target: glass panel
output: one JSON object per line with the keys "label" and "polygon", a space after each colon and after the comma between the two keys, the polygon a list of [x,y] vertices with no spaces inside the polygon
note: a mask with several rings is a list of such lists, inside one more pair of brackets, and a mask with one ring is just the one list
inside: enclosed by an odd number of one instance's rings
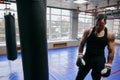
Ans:
{"label": "glass panel", "polygon": [[50,20],[50,15],[47,15],[47,20]]}
{"label": "glass panel", "polygon": [[47,21],[47,33],[49,33],[50,25],[50,21],[48,19]]}
{"label": "glass panel", "polygon": [[56,14],[61,15],[61,9],[59,9],[51,8],[51,14]]}
{"label": "glass panel", "polygon": [[91,14],[86,14],[88,13],[84,14],[86,13],[80,13],[79,16],[78,21],[79,19],[78,24],[78,37],[81,38],[84,32],[84,30],[92,26],[93,26],[92,23],[92,18]]}
{"label": "glass panel", "polygon": [[70,16],[70,11],[68,10],[62,10],[62,15],[66,15]]}
{"label": "glass panel", "polygon": [[81,17],[84,18],[85,18],[85,15],[81,15],[79,14],[80,19]]}
{"label": "glass panel", "polygon": [[92,18],[92,16],[88,15],[86,15],[86,18]]}
{"label": "glass panel", "polygon": [[120,27],[117,25],[113,27],[115,28],[113,29],[118,29]]}
{"label": "glass panel", "polygon": [[78,30],[80,28],[84,28],[84,24],[86,23],[82,22],[79,22],[78,25]]}
{"label": "glass panel", "polygon": [[5,4],[0,4],[0,9],[3,10],[4,10],[5,6]]}
{"label": "glass panel", "polygon": [[61,31],[60,27],[52,27],[51,30],[51,37],[54,41],[54,39],[59,39],[60,37],[60,32],[61,34],[60,29]]}
{"label": "glass panel", "polygon": [[50,8],[47,8],[47,14],[50,14]]}
{"label": "glass panel", "polygon": [[92,25],[92,18],[86,18],[85,21],[87,23],[91,23]]}
{"label": "glass panel", "polygon": [[4,14],[5,12],[1,10],[0,11],[0,18],[4,18]]}
{"label": "glass panel", "polygon": [[79,28],[78,31],[78,33],[84,33],[85,28],[84,30],[84,28]]}
{"label": "glass panel", "polygon": [[61,16],[51,15],[51,20],[54,21],[61,21]]}
{"label": "glass panel", "polygon": [[79,18],[79,22],[84,22],[85,20],[85,18]]}
{"label": "glass panel", "polygon": [[[47,22],[47,28],[48,29],[50,30],[47,30],[49,33],[49,35],[47,32],[47,36],[49,36],[49,40],[56,40],[69,39],[70,35],[71,35],[70,32],[71,31],[70,28],[71,30],[70,23],[71,25],[70,20],[71,22],[70,18],[71,19],[70,15],[70,11],[69,10],[65,10],[52,8],[49,10],[51,10],[51,14],[53,15],[47,15],[47,21],[49,20],[51,21]],[[48,18],[49,17],[51,18]]]}
{"label": "glass panel", "polygon": [[4,19],[1,18],[0,21],[0,42],[5,42],[5,30]]}
{"label": "glass panel", "polygon": [[84,28],[86,29],[90,27],[91,27],[93,26],[89,23],[84,23]]}
{"label": "glass panel", "polygon": [[61,22],[57,21],[52,21],[51,24],[50,32],[51,38],[50,37],[51,41],[53,39],[54,40],[59,38],[60,36],[61,27],[60,29],[61,24],[60,26]]}
{"label": "glass panel", "polygon": [[16,11],[17,10],[16,5],[16,3],[12,3],[10,4],[12,5],[8,6],[11,10]]}
{"label": "glass panel", "polygon": [[70,23],[68,22],[62,22],[61,34],[62,33],[69,33],[70,27]]}
{"label": "glass panel", "polygon": [[113,20],[107,20],[107,22],[105,26],[110,30],[112,31],[113,25]]}
{"label": "glass panel", "polygon": [[78,38],[82,38],[83,34],[84,33],[79,33],[78,36]]}
{"label": "glass panel", "polygon": [[113,32],[114,33],[118,33],[118,30],[114,29]]}
{"label": "glass panel", "polygon": [[12,3],[9,5],[7,5],[8,10],[7,8],[6,10],[6,5],[4,4],[0,4],[0,10],[1,8],[0,13],[0,42],[5,42],[5,28],[4,15],[7,14],[9,13],[7,12],[11,12],[12,16],[14,13],[15,18],[15,22],[16,32],[16,40],[19,41],[19,32],[18,23],[17,12],[15,11],[17,11],[16,7],[16,3]]}
{"label": "glass panel", "polygon": [[61,37],[62,40],[69,39],[69,34],[63,34],[62,32]]}
{"label": "glass panel", "polygon": [[62,16],[62,21],[70,21],[70,17]]}
{"label": "glass panel", "polygon": [[60,27],[61,26],[61,22],[57,21],[51,21],[51,28],[58,27]]}

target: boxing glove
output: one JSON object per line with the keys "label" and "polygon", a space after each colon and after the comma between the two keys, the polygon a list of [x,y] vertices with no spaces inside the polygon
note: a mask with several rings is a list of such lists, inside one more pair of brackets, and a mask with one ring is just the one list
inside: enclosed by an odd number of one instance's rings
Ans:
{"label": "boxing glove", "polygon": [[85,66],[86,64],[84,58],[83,60],[83,55],[78,55],[77,61],[76,64],[78,66]]}
{"label": "boxing glove", "polygon": [[105,68],[101,70],[101,76],[106,77],[110,76],[111,70],[111,66],[113,65],[109,64],[105,64]]}

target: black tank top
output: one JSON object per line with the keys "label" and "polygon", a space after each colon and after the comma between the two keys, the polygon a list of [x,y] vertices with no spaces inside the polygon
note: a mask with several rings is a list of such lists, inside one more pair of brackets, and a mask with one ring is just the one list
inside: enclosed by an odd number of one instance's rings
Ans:
{"label": "black tank top", "polygon": [[85,54],[87,55],[96,56],[104,56],[104,51],[105,47],[107,44],[107,29],[105,26],[104,33],[105,31],[104,36],[100,37],[98,37],[94,34],[95,30],[95,27],[94,27],[90,35],[87,39],[86,50]]}

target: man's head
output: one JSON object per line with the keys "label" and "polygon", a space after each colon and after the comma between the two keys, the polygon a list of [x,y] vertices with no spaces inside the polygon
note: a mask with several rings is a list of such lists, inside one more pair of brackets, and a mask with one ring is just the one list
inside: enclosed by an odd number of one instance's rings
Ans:
{"label": "man's head", "polygon": [[105,14],[98,14],[99,15],[96,15],[95,19],[98,21],[102,21],[100,20],[105,19],[106,21],[107,17]]}
{"label": "man's head", "polygon": [[98,14],[95,18],[96,24],[96,28],[98,32],[99,32],[104,29],[106,22],[107,16],[104,14]]}

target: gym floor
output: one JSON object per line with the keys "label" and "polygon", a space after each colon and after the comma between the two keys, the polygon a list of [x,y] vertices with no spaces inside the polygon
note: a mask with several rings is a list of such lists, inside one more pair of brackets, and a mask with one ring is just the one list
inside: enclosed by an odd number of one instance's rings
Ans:
{"label": "gym floor", "polygon": [[[48,57],[49,61],[48,59],[49,65],[49,80],[75,80],[75,79],[77,72],[77,66],[75,64],[77,56],[78,47],[68,47],[66,48],[52,49],[48,50]],[[23,80],[23,72],[22,68],[21,53],[20,54],[19,52],[18,57],[15,61],[11,61],[7,60],[7,59],[6,55],[1,55],[0,58],[0,80]],[[113,62],[112,71],[111,75],[107,78],[103,78],[100,80],[120,80],[120,75],[119,77],[120,73],[120,45],[117,45],[116,43],[115,50],[115,57]],[[92,80],[90,72],[89,73],[86,77],[85,80]],[[107,49],[105,49],[106,54],[107,53]],[[106,55],[107,57],[107,54]]]}

